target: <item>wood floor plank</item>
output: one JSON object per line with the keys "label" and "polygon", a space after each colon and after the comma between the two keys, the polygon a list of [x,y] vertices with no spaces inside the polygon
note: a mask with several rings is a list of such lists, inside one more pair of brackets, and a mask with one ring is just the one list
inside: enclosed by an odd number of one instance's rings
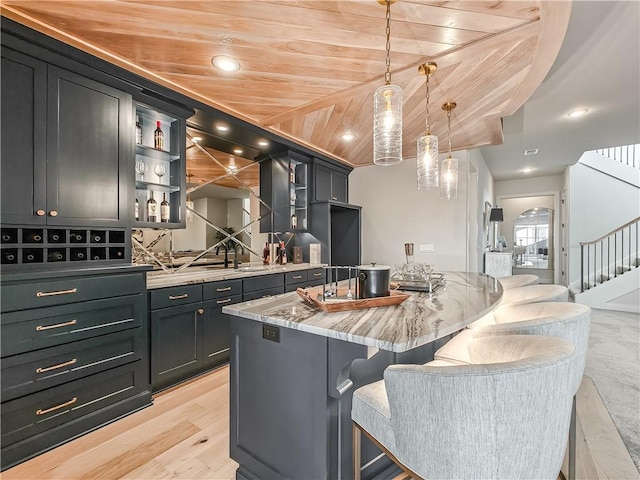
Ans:
{"label": "wood floor plank", "polygon": [[597,478],[626,479],[639,479],[640,475],[616,428],[592,380],[587,377],[583,377],[583,381],[577,396],[577,414],[580,419],[590,454],[597,472]]}
{"label": "wood floor plank", "polygon": [[[229,456],[229,368],[225,367],[154,397],[154,405],[6,471],[2,475],[3,480],[107,479],[112,480],[125,479],[138,480],[176,478],[188,480],[233,480],[238,466]],[[577,479],[639,479],[638,473],[591,380],[585,377],[579,391],[577,402]]]}

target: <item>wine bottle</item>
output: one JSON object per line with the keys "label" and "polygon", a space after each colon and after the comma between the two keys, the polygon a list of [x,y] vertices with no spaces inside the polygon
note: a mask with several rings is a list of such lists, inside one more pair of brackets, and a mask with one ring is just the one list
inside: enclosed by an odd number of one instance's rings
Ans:
{"label": "wine bottle", "polygon": [[290,177],[290,182],[291,184],[295,184],[295,173],[293,165],[290,165],[290,173],[289,171]]}
{"label": "wine bottle", "polygon": [[154,148],[161,150],[164,150],[164,136],[163,132],[161,128],[161,122],[157,120],[156,124],[157,126],[154,132]]}
{"label": "wine bottle", "polygon": [[55,250],[53,250],[48,252],[48,262],[56,262],[61,261],[64,259],[64,255],[61,251]]}
{"label": "wine bottle", "polygon": [[3,251],[2,254],[2,263],[7,264],[17,263],[16,252],[12,250],[7,250],[9,251]]}
{"label": "wine bottle", "polygon": [[41,243],[42,241],[42,236],[41,232],[35,231],[26,231],[24,232],[23,233],[23,239],[25,243]]}
{"label": "wine bottle", "polygon": [[270,254],[269,245],[267,241],[263,250],[263,263],[264,265],[268,265],[270,261]]}
{"label": "wine bottle", "polygon": [[139,117],[139,115],[136,115],[136,144],[141,145],[142,143],[142,132],[141,123]]}
{"label": "wine bottle", "polygon": [[72,248],[71,255],[71,260],[78,261],[80,261],[85,260],[85,252],[81,250],[73,250]]}
{"label": "wine bottle", "polygon": [[152,222],[157,222],[157,203],[153,196],[153,191],[150,192],[151,196],[149,200],[147,202],[147,221]]}
{"label": "wine bottle", "polygon": [[160,205],[160,221],[163,222],[168,223],[170,218],[170,204],[167,200],[166,197],[166,193],[163,193],[163,199]]}
{"label": "wine bottle", "polygon": [[100,232],[92,232],[91,235],[91,242],[94,243],[102,243],[105,241],[104,240]]}
{"label": "wine bottle", "polygon": [[134,210],[134,217],[136,221],[139,221],[139,202],[137,198],[135,199]]}
{"label": "wine bottle", "polygon": [[282,265],[286,265],[287,263],[287,252],[285,246],[284,248],[284,243],[282,243],[281,252],[281,263]]}

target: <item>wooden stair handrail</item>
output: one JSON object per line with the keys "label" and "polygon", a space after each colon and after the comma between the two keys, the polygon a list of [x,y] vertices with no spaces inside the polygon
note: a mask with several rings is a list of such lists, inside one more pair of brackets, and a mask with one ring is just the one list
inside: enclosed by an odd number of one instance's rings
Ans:
{"label": "wooden stair handrail", "polygon": [[594,244],[600,241],[605,239],[610,236],[618,232],[631,225],[640,221],[640,217],[638,217],[631,221],[630,221],[607,234],[606,234],[595,240],[586,242],[579,242],[580,247],[581,246]]}

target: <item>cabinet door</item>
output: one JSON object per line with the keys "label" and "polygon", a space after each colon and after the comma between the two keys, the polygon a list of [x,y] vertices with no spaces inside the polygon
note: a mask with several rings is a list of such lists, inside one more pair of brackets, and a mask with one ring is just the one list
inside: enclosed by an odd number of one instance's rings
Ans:
{"label": "cabinet door", "polygon": [[205,314],[203,320],[203,326],[201,338],[202,342],[202,354],[203,368],[206,369],[229,362],[229,315],[222,313],[223,306],[237,303],[242,301],[242,295],[233,295],[205,302],[204,305]]}
{"label": "cabinet door", "polygon": [[332,193],[332,173],[329,169],[315,164],[314,171],[314,199],[317,201],[327,201],[331,199]]}
{"label": "cabinet door", "polygon": [[73,73],[50,66],[48,70],[47,147],[47,224],[60,224],[127,225],[132,217],[128,192],[133,189],[129,178],[133,161],[132,124],[132,100],[131,95]]}
{"label": "cabinet door", "polygon": [[330,199],[336,201],[347,203],[348,199],[348,179],[347,175],[340,172],[332,172],[331,185],[331,195]]}
{"label": "cabinet door", "polygon": [[[46,133],[46,64],[35,59],[3,47],[1,69],[1,159],[1,206],[3,223],[14,223],[43,224],[45,220],[45,195],[46,153],[45,149]],[[36,215],[37,210],[41,211],[42,215]]]}
{"label": "cabinet door", "polygon": [[196,374],[200,367],[201,348],[199,346],[199,338],[204,311],[201,303],[191,304],[152,311],[151,318],[151,382],[154,391],[171,385]]}

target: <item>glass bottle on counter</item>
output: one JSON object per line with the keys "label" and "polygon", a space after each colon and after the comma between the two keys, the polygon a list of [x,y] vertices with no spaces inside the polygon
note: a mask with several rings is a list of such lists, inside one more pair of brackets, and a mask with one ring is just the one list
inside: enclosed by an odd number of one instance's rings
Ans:
{"label": "glass bottle on counter", "polygon": [[163,193],[163,199],[160,205],[160,221],[166,223],[168,223],[170,219],[170,204],[167,200],[166,197],[166,193]]}
{"label": "glass bottle on counter", "polygon": [[157,126],[154,132],[154,148],[160,150],[164,150],[164,136],[163,132],[161,128],[161,122],[157,120],[156,124]]}
{"label": "glass bottle on counter", "polygon": [[269,265],[270,261],[270,254],[269,245],[267,241],[263,250],[263,264],[265,265]]}
{"label": "glass bottle on counter", "polygon": [[139,202],[137,198],[135,199],[134,210],[134,217],[136,221],[139,221]]}
{"label": "glass bottle on counter", "polygon": [[150,198],[147,202],[147,221],[150,222],[157,222],[157,203],[153,196],[153,191],[150,192],[151,197]]}

